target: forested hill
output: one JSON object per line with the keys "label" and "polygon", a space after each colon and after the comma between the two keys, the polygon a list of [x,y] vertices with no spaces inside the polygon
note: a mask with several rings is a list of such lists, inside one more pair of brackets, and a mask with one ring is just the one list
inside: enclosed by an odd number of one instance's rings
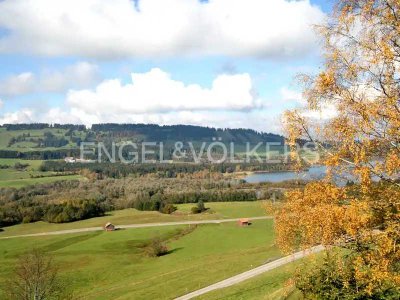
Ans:
{"label": "forested hill", "polygon": [[123,124],[109,123],[107,124],[94,124],[91,129],[93,132],[109,132],[117,135],[136,136],[142,136],[145,140],[152,141],[174,140],[177,141],[181,140],[186,141],[211,141],[214,139],[220,139],[224,142],[229,142],[244,143],[248,142],[252,143],[265,142],[283,142],[283,137],[275,134],[258,132],[251,129],[221,129],[206,127],[187,125],[166,125],[162,126],[153,124]]}
{"label": "forested hill", "polygon": [[241,128],[237,129],[225,129],[187,125],[166,125],[162,126],[154,124],[119,124],[115,123],[95,124],[90,128],[86,128],[84,125],[64,124],[31,123],[33,124],[5,124],[0,127],[6,132],[15,131],[21,134],[25,131],[25,135],[29,134],[31,130],[36,131],[51,132],[55,130],[59,133],[66,130],[65,136],[69,136],[74,135],[74,132],[78,132],[80,137],[84,133],[91,136],[108,136],[112,135],[116,137],[130,137],[148,141],[179,140],[190,141],[211,141],[216,138],[226,142],[246,143],[247,142],[253,143],[258,142],[283,142],[284,138],[279,135],[271,133],[258,132],[254,130]]}
{"label": "forested hill", "polygon": [[246,143],[253,145],[270,142],[284,144],[283,136],[270,133],[259,132],[249,129],[219,129],[207,127],[184,125],[163,126],[151,124],[94,124],[91,128],[87,128],[83,125],[65,124],[55,124],[38,123],[34,124],[5,124],[0,127],[0,158],[50,159],[57,159],[69,156],[78,156],[81,142],[104,142],[109,145],[111,141],[117,143],[128,141],[138,143],[145,142],[164,142],[166,151],[176,143],[180,141],[186,144],[190,142],[198,146],[200,142],[207,142],[220,141],[226,144],[233,142],[240,149],[245,147]]}

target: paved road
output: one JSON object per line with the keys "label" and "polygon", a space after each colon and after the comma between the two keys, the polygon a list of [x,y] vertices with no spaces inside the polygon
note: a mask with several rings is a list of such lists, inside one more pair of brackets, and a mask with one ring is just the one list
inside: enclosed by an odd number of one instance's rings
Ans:
{"label": "paved road", "polygon": [[182,296],[175,299],[176,300],[188,300],[215,290],[225,288],[236,284],[264,273],[281,266],[292,262],[307,256],[311,254],[320,252],[326,249],[322,246],[317,246],[307,250],[298,252],[293,254],[274,261],[237,275],[224,280],[206,287]]}
{"label": "paved road", "polygon": [[[150,227],[168,226],[179,225],[185,225],[208,224],[216,224],[230,222],[236,222],[241,218],[234,218],[232,219],[226,219],[208,220],[186,221],[155,223],[136,224],[122,225],[117,226],[118,229],[141,228]],[[47,232],[18,235],[2,237],[0,232],[0,239],[6,239],[26,237],[33,237],[53,235],[58,235],[74,233],[78,233],[98,231],[104,230],[103,227],[91,227],[87,228],[84,228],[65,230]],[[252,217],[248,218],[251,220],[270,219],[274,218],[270,216],[264,216],[262,217]]]}

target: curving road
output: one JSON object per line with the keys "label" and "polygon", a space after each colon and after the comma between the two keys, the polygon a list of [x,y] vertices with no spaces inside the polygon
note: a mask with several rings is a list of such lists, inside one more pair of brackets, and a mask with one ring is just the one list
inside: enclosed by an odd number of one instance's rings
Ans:
{"label": "curving road", "polygon": [[266,264],[229,278],[219,282],[190,293],[177,298],[174,300],[188,300],[207,293],[216,290],[228,287],[239,283],[281,266],[295,261],[305,257],[311,254],[317,253],[323,251],[325,248],[322,246],[317,246],[306,250],[294,253],[294,254],[287,256]]}
{"label": "curving road", "polygon": [[[177,298],[174,300],[188,300],[215,290],[225,288],[239,283],[269,271],[276,268],[303,258],[309,255],[323,251],[325,248],[322,246],[316,246],[306,250],[301,251],[265,264],[250,270],[224,280]],[[155,223],[137,224],[119,225],[116,229],[142,228],[151,227],[181,225],[213,224],[217,224],[229,222],[236,222],[242,218],[233,218],[231,219],[203,220],[193,221],[185,221],[171,222]],[[7,239],[29,237],[34,237],[54,235],[100,231],[104,230],[103,227],[89,227],[87,228],[73,229],[38,233],[0,237],[0,239]],[[262,217],[249,217],[250,220],[274,219],[272,216],[264,216]]]}
{"label": "curving road", "polygon": [[[232,219],[225,219],[209,220],[187,221],[168,222],[158,223],[133,224],[125,225],[121,225],[117,226],[117,229],[142,228],[149,227],[169,226],[178,225],[186,225],[209,224],[216,224],[230,222],[236,222],[242,218],[234,218]],[[33,237],[54,235],[58,235],[76,233],[90,232],[97,231],[101,231],[105,229],[102,227],[87,227],[89,228],[84,228],[65,230],[47,232],[27,234],[2,237],[0,232],[0,239],[6,239],[28,237]],[[264,216],[262,217],[250,217],[249,220],[273,219],[273,216]]]}

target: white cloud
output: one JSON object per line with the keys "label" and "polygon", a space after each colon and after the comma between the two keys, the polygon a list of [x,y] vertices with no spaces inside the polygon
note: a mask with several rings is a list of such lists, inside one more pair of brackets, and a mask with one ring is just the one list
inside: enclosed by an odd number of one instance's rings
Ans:
{"label": "white cloud", "polygon": [[331,104],[324,104],[320,109],[312,110],[308,109],[307,100],[303,97],[302,93],[294,90],[292,90],[286,87],[282,87],[280,91],[282,101],[285,103],[298,103],[297,108],[300,108],[301,114],[305,117],[312,119],[315,121],[323,121],[331,119],[337,116],[337,109],[335,105]]}
{"label": "white cloud", "polygon": [[0,124],[9,123],[43,122],[50,123],[69,123],[90,125],[97,123],[117,122],[122,123],[148,123],[164,125],[173,125],[180,124],[204,126],[208,126],[222,128],[251,128],[260,131],[282,133],[279,116],[272,115],[266,110],[261,110],[246,112],[239,111],[235,112],[229,111],[199,111],[195,112],[189,111],[170,112],[166,113],[136,114],[130,114],[126,113],[101,115],[93,114],[89,114],[79,110],[74,109],[68,110],[63,110],[59,108],[53,108],[44,112],[36,110],[26,109],[11,113],[7,113],[3,116],[0,116]]}
{"label": "white cloud", "polygon": [[0,110],[3,108],[4,104],[4,103],[0,98]]}
{"label": "white cloud", "polygon": [[34,112],[33,110],[24,108],[26,109],[24,109],[14,112],[8,112],[6,113],[2,116],[0,116],[0,124],[21,123],[30,123],[34,121],[34,116],[35,118]]}
{"label": "white cloud", "polygon": [[122,84],[119,79],[105,80],[92,90],[70,90],[67,95],[64,107],[54,107],[50,109],[27,108],[0,116],[0,123],[42,122],[57,123],[78,123],[87,125],[110,122],[173,124],[185,124],[220,127],[225,128],[252,128],[262,131],[279,131],[279,120],[267,110],[267,104],[257,97],[249,74],[219,75],[214,79],[210,87],[204,87],[197,84],[187,84],[173,79],[168,73],[156,68],[144,73],[132,73],[132,83]]}
{"label": "white cloud", "polygon": [[295,91],[290,89],[286,87],[282,87],[280,91],[282,99],[285,102],[295,102],[299,104],[304,105],[307,103],[305,99],[303,97],[301,92]]}
{"label": "white cloud", "polygon": [[179,56],[184,55],[219,55],[265,57],[294,57],[303,55],[317,48],[315,35],[309,24],[320,23],[324,18],[323,12],[307,0],[294,1],[282,0],[211,0],[203,4],[198,0],[140,0],[138,10],[131,0],[13,0],[2,0],[0,4],[0,27],[6,28],[9,33],[0,39],[0,52],[12,53],[17,52],[47,55],[76,55],[100,58]]}
{"label": "white cloud", "polygon": [[157,68],[155,68],[146,73],[131,73],[132,83],[123,85],[119,79],[107,80],[102,82],[93,90],[68,91],[67,104],[72,108],[88,114],[100,116],[110,114],[122,114],[127,113],[134,114],[192,110],[248,110],[261,106],[261,100],[256,98],[250,74],[220,75],[215,78],[210,88],[205,88],[197,84],[190,84],[186,85],[182,82],[172,79],[169,74]]}
{"label": "white cloud", "polygon": [[37,113],[36,111],[35,119],[37,119],[37,121],[41,121],[47,123],[51,123],[70,124],[83,124],[82,120],[77,116],[73,115],[70,111],[66,110],[62,110],[61,108],[57,107],[50,109],[43,114]]}
{"label": "white cloud", "polygon": [[0,95],[12,96],[30,93],[34,89],[35,85],[35,78],[33,74],[29,72],[25,72],[17,75],[13,75],[6,78],[0,81]]}
{"label": "white cloud", "polygon": [[98,69],[97,65],[86,62],[79,62],[75,64],[67,67],[60,71],[48,70],[44,70],[39,74],[35,74],[31,72],[27,72],[16,75],[13,75],[3,79],[0,79],[0,95],[11,96],[15,96],[27,94],[35,92],[58,92],[65,91],[69,88],[84,88],[93,84],[98,77]]}
{"label": "white cloud", "polygon": [[98,77],[99,70],[97,65],[86,62],[80,62],[78,63],[67,67],[62,71],[44,71],[39,79],[38,85],[38,89],[51,92],[64,91],[69,88],[82,88],[87,87],[93,84]]}
{"label": "white cloud", "polygon": [[326,104],[318,110],[307,110],[302,113],[303,116],[316,120],[325,121],[323,120],[328,120],[334,118],[338,115],[338,112],[336,106],[332,104]]}

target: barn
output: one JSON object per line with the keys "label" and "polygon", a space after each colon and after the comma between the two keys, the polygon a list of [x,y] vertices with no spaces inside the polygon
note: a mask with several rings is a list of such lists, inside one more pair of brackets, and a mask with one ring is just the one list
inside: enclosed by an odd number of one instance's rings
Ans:
{"label": "barn", "polygon": [[111,224],[113,223],[107,222],[109,223],[105,224],[104,229],[106,231],[114,231],[116,229],[115,225]]}
{"label": "barn", "polygon": [[239,219],[238,224],[241,226],[247,226],[251,225],[251,223],[249,219],[247,218],[241,218],[243,219]]}

